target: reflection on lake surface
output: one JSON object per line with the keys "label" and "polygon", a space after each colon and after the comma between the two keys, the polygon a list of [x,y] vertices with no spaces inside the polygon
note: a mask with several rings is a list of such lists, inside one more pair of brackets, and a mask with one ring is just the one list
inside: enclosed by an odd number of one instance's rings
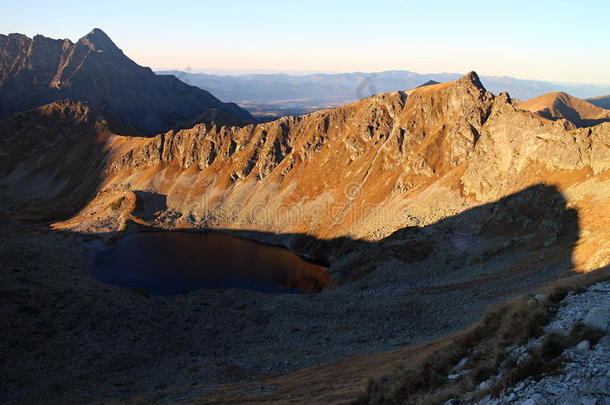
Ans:
{"label": "reflection on lake surface", "polygon": [[330,279],[322,266],[308,262],[283,248],[266,245],[221,233],[153,232],[130,235],[109,246],[94,252],[92,259],[92,273],[98,280],[119,286],[139,288],[156,295],[171,295],[203,288],[225,289],[230,288],[250,289],[270,293],[320,292]]}

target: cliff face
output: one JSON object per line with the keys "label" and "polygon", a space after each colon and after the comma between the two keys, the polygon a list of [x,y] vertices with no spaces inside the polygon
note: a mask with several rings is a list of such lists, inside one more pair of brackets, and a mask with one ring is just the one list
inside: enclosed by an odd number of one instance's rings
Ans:
{"label": "cliff face", "polygon": [[95,29],[75,43],[68,40],[55,40],[39,35],[32,38],[19,34],[0,35],[0,118],[5,118],[17,112],[40,106],[59,99],[72,99],[89,103],[151,133],[157,133],[173,127],[212,109],[216,109],[233,117],[237,123],[247,123],[253,120],[248,112],[231,103],[223,103],[206,91],[183,83],[174,76],[157,76],[148,68],[140,66],[127,57],[102,30]]}
{"label": "cliff face", "polygon": [[[187,130],[167,132],[138,145],[129,152],[109,163],[108,171],[116,177],[111,182],[114,188],[123,187],[126,178],[137,188],[167,195],[168,209],[180,211],[199,225],[224,227],[239,224],[244,228],[311,233],[325,238],[345,233],[355,234],[370,233],[381,236],[396,229],[394,203],[434,182],[461,165],[472,153],[481,128],[492,107],[493,95],[484,91],[474,75],[451,84],[425,87],[409,97],[400,92],[373,97],[348,106],[300,117],[287,117],[270,123],[240,128],[199,125]],[[369,217],[380,213],[387,210],[388,218],[376,220]],[[436,215],[427,221],[442,218]]]}
{"label": "cliff face", "polygon": [[[547,120],[537,115],[517,109],[507,95],[494,96],[483,88],[476,74],[472,73],[455,82],[425,86],[407,93],[397,92],[371,97],[348,106],[241,128],[199,124],[190,129],[174,130],[149,138],[114,136],[106,144],[103,171],[96,196],[75,216],[54,226],[95,232],[123,230],[127,219],[161,228],[215,228],[262,231],[277,234],[277,240],[297,248],[299,243],[286,235],[296,233],[327,239],[346,236],[359,239],[378,240],[406,227],[428,225],[537,184],[553,186],[563,193],[569,207],[578,209],[581,236],[574,255],[576,265],[586,270],[607,264],[610,253],[607,230],[610,224],[607,214],[610,202],[610,123],[579,129],[566,129],[564,122]],[[561,236],[561,223],[549,226],[548,244]],[[543,217],[550,206],[542,198],[537,215]],[[118,209],[109,209],[118,200],[125,203]],[[472,231],[470,225],[463,224],[464,232]]]}

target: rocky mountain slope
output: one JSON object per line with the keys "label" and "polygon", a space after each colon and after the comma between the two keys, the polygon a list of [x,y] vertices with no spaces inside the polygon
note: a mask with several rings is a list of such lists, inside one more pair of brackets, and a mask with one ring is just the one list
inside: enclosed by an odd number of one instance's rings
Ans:
{"label": "rocky mountain slope", "polygon": [[95,29],[74,43],[68,40],[57,40],[38,35],[32,38],[19,34],[0,35],[0,118],[6,118],[15,113],[43,105],[59,99],[71,99],[85,102],[110,113],[150,133],[164,131],[211,109],[217,109],[245,123],[253,120],[248,112],[231,103],[223,103],[207,91],[186,84],[172,76],[157,76],[148,68],[140,66],[127,57],[101,29]]}
{"label": "rocky mountain slope", "polygon": [[[291,246],[294,241],[290,234],[304,234],[323,240],[339,237],[378,240],[408,226],[424,226],[537,184],[555,185],[571,205],[578,206],[582,237],[577,250],[587,252],[577,258],[578,264],[590,269],[606,264],[608,256],[606,210],[608,205],[610,156],[608,141],[609,123],[581,129],[566,129],[565,124],[520,111],[507,95],[495,96],[485,90],[473,72],[458,81],[418,88],[409,95],[398,92],[368,98],[348,106],[241,128],[201,124],[189,129],[167,132],[150,139],[124,140],[125,150],[108,149],[113,159],[107,159],[98,195],[76,216],[54,226],[89,232],[109,232],[125,229],[125,218],[131,218],[151,226],[166,228],[216,228],[277,233],[275,239]],[[119,198],[129,201],[141,200],[142,206],[146,206],[146,195],[165,195],[166,205],[162,210],[133,212],[130,204],[122,206],[120,215],[104,209]]]}
{"label": "rocky mountain slope", "polygon": [[[608,138],[610,122],[583,129],[566,129],[565,121],[552,121],[520,110],[506,94],[496,97],[484,89],[474,72],[457,81],[418,88],[408,96],[403,91],[375,96],[344,107],[322,111],[300,117],[287,117],[265,124],[231,128],[201,123],[189,129],[174,130],[149,138],[110,135],[104,143],[100,175],[85,178],[88,189],[97,190],[96,196],[73,217],[54,226],[86,232],[114,232],[123,230],[130,221],[161,228],[212,228],[264,232],[277,242],[296,247],[304,244],[293,236],[299,233],[322,241],[340,237],[375,241],[409,226],[424,226],[538,184],[554,185],[571,206],[579,207],[580,241],[575,255],[577,264],[588,270],[608,263],[607,221],[610,157]],[[3,183],[17,200],[21,194],[13,190],[19,175],[19,188],[27,187],[28,178],[40,180],[30,172],[37,166],[27,162],[30,156],[7,148],[12,164],[5,167]],[[41,125],[31,125],[22,132],[9,129],[24,118],[15,117],[6,124],[5,145],[10,149],[45,136]],[[62,184],[81,174],[74,172],[63,177],[48,173],[47,184]],[[57,156],[57,147],[36,147],[43,156]],[[163,195],[166,206],[160,207],[146,199]],[[118,212],[107,208],[117,200],[133,202],[123,204]],[[41,209],[56,197],[50,196],[37,202]]]}
{"label": "rocky mountain slope", "polygon": [[588,98],[584,101],[586,101],[599,107],[607,109],[610,109],[610,95],[605,95],[607,96],[601,96],[589,98]]}
{"label": "rocky mountain slope", "polygon": [[556,92],[543,95],[530,100],[517,103],[518,108],[536,113],[545,118],[553,120],[564,119],[578,127],[587,127],[610,121],[610,111],[599,107],[585,100],[582,100],[562,92]]}

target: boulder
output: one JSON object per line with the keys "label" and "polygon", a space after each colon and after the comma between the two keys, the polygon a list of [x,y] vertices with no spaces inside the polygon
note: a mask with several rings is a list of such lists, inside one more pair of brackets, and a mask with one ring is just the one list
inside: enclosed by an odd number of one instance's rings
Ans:
{"label": "boulder", "polygon": [[528,399],[523,402],[523,405],[545,405],[549,403],[549,402],[545,397],[538,393],[537,393],[533,395]]}
{"label": "boulder", "polygon": [[584,322],[584,324],[590,327],[598,329],[605,331],[609,331],[610,321],[610,308],[601,307],[597,307],[590,310],[586,316]]}
{"label": "boulder", "polygon": [[467,363],[469,359],[470,358],[467,357],[463,358],[457,363],[453,369],[454,372],[458,372],[462,370]]}

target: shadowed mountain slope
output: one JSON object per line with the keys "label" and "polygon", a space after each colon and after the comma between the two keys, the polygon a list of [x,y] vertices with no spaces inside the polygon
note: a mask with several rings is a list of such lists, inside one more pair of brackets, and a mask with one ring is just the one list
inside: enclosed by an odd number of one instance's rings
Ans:
{"label": "shadowed mountain slope", "polygon": [[428,81],[416,87],[422,87],[431,85],[440,84],[440,82],[433,80],[428,80]]}
{"label": "shadowed mountain slope", "polygon": [[64,218],[77,212],[89,199],[93,197],[104,180],[104,166],[111,150],[115,152],[125,151],[144,136],[140,131],[107,113],[85,104],[70,100],[61,100],[13,116],[0,122],[0,184],[11,184],[11,192],[5,194],[5,204],[14,204],[22,220],[34,220]]}
{"label": "shadowed mountain slope", "polygon": [[[17,276],[3,273],[3,293],[0,297],[0,318],[7,331],[9,349],[0,360],[0,380],[14,387],[7,395],[18,403],[39,403],[42,397],[57,399],[60,403],[108,402],[110,398],[138,396],[144,403],[168,386],[170,391],[207,403],[209,396],[230,403],[242,403],[252,392],[216,386],[201,392],[201,385],[240,381],[266,380],[291,371],[357,354],[374,353],[422,342],[456,331],[477,318],[485,306],[573,272],[572,251],[580,236],[578,214],[554,186],[536,185],[488,204],[482,204],[425,226],[404,227],[382,239],[371,241],[342,237],[323,240],[307,234],[283,234],[318,257],[332,256],[331,277],[341,282],[317,295],[268,294],[236,290],[199,290],[173,298],[148,296],[135,290],[102,284],[86,275],[87,255],[78,233],[54,232],[46,238],[10,234],[5,227],[0,235],[0,254],[5,264],[22,267],[18,261],[24,251],[31,262]],[[241,235],[260,240],[271,240],[278,235],[257,231],[244,231]],[[327,395],[334,390],[309,375],[303,377]],[[364,388],[355,373],[346,369],[344,379],[355,379],[349,390]],[[310,403],[310,394],[295,390],[300,403]],[[112,384],[125,379],[129,384]],[[197,367],[183,366],[197,362]]]}
{"label": "shadowed mountain slope", "polygon": [[610,95],[604,95],[606,96],[601,96],[589,98],[588,98],[584,100],[599,107],[610,110]]}
{"label": "shadowed mountain slope", "polygon": [[251,122],[252,118],[248,112],[231,103],[223,103],[207,91],[185,84],[173,76],[159,76],[154,74],[150,68],[140,66],[127,57],[101,29],[95,29],[74,43],[68,40],[57,40],[38,35],[32,38],[19,34],[0,35],[0,118],[6,118],[17,112],[27,110],[60,99],[72,99],[88,103],[112,114],[150,133],[164,131],[211,109],[217,109],[242,121]]}

